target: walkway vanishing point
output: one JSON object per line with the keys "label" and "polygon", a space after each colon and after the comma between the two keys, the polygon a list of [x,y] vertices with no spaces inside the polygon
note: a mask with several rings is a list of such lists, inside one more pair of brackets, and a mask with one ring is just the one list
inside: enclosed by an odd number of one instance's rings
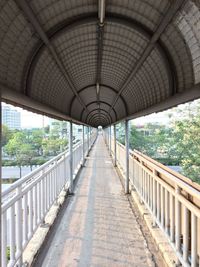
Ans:
{"label": "walkway vanishing point", "polygon": [[147,247],[146,241],[142,234],[139,226],[131,208],[126,195],[124,194],[120,180],[114,167],[103,139],[101,135],[97,140],[85,164],[85,168],[81,171],[75,191],[75,195],[73,196],[53,234],[51,242],[47,242],[47,246],[36,262],[34,266],[53,267],[79,266],[84,267],[95,266],[104,267],[133,266],[141,267],[154,266],[152,256]]}

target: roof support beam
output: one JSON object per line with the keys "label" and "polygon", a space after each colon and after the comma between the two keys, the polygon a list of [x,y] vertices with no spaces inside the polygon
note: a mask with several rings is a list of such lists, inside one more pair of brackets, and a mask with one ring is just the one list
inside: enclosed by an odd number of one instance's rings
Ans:
{"label": "roof support beam", "polygon": [[[163,111],[176,106],[180,104],[183,104],[187,102],[192,101],[196,99],[200,98],[200,83],[197,84],[189,90],[185,91],[182,93],[178,93],[175,95],[168,98],[168,99],[150,107],[144,110],[142,110],[130,116],[126,117],[127,120],[131,120],[140,117]],[[121,122],[125,120],[124,119],[116,122],[116,124]]]}
{"label": "roof support beam", "polygon": [[[60,23],[51,29],[48,33],[48,38],[50,41],[55,38],[59,36],[64,32],[77,26],[88,23],[92,22],[96,22],[96,13],[91,13],[87,16],[81,16],[77,18],[72,21],[67,21]],[[144,34],[150,40],[153,35],[152,31],[148,28],[141,24],[137,21],[124,16],[119,16],[119,14],[109,13],[107,12],[107,22],[119,23],[126,26],[135,28],[137,30],[142,34]],[[160,52],[165,63],[166,61],[165,67],[168,73],[169,79],[171,82],[172,95],[174,94],[176,86],[176,82],[177,78],[175,66],[172,58],[170,54],[164,44],[159,38],[156,45]],[[37,61],[41,54],[43,48],[45,44],[40,42],[36,45],[36,49],[33,52],[28,61],[28,63],[25,67],[25,90],[28,94],[29,88],[29,84],[31,84],[32,74]],[[71,101],[69,109],[69,114],[71,117],[71,108],[75,99],[77,98],[75,94]],[[122,95],[119,95],[126,107],[126,116],[128,116],[128,107]],[[86,87],[76,92],[79,94]],[[109,88],[111,87],[102,84],[101,86],[105,86]],[[118,92],[113,88],[112,88],[116,93],[116,96]],[[115,112],[113,108],[111,109]],[[92,86],[96,86],[95,84]]]}
{"label": "roof support beam", "polygon": [[99,20],[98,29],[98,44],[97,61],[97,69],[96,86],[96,93],[97,103],[99,107],[99,116],[100,114],[100,95],[101,77],[101,72],[102,60],[103,42],[104,27],[105,13],[105,0],[98,0],[98,16]]}
{"label": "roof support beam", "polygon": [[100,112],[100,116],[98,113],[94,114],[93,114],[88,121],[88,123],[89,125],[94,118],[100,119],[102,117],[106,119],[109,125],[110,123],[111,125],[111,122],[108,116],[105,115],[101,113]]}
{"label": "roof support beam", "polygon": [[[120,99],[122,100],[125,110],[127,116],[128,114],[128,108],[124,98],[122,97],[124,96],[120,96]],[[86,90],[92,87],[95,87],[95,84],[90,84],[92,85],[89,85],[79,90],[78,93],[79,94],[85,90]],[[104,84],[101,85],[101,86],[106,88],[112,91],[116,94],[117,94],[117,90],[116,90],[113,88]],[[71,112],[73,104],[76,98],[75,96],[74,96],[71,101],[70,106],[70,115],[71,117]],[[108,104],[110,106],[112,105],[107,103],[108,102],[101,101],[99,100],[100,103]],[[113,107],[113,112],[115,113],[116,121],[117,119],[117,114],[114,108]],[[96,102],[98,101],[93,101],[95,102],[91,102],[94,103],[99,104]],[[81,114],[80,120],[82,120],[82,116]],[[88,106],[87,104],[86,107]],[[84,110],[83,111],[84,113]]]}
{"label": "roof support beam", "polygon": [[112,109],[116,104],[120,96],[123,92],[127,86],[136,74],[148,57],[154,48],[161,35],[174,17],[177,13],[178,11],[186,1],[187,0],[177,0],[173,1],[166,14],[159,25],[158,26],[150,40],[142,55],[134,66],[132,70],[125,80],[125,81],[122,87],[119,91],[112,105],[109,111],[110,113]]}
{"label": "roof support beam", "polygon": [[98,113],[93,114],[88,120],[89,124],[90,124],[91,120],[94,120],[92,119],[96,118],[100,119],[101,117],[105,118],[108,122],[110,125],[111,123],[111,122],[109,118],[106,114],[100,113],[100,117]]}
{"label": "roof support beam", "polygon": [[47,35],[40,24],[35,15],[33,11],[26,0],[15,0],[15,1],[19,7],[23,12],[31,24],[34,28],[37,33],[48,49],[52,57],[56,63],[60,70],[63,75],[64,76],[72,91],[76,96],[78,100],[83,107],[86,111],[87,113],[87,109],[84,103],[78,94],[70,76],[65,68],[65,67],[55,49],[51,43]]}
{"label": "roof support beam", "polygon": [[100,110],[100,113],[104,112],[105,114],[109,116],[111,122],[112,122],[112,118],[111,118],[110,114],[107,114],[109,113],[105,110],[101,108],[100,109],[98,108],[95,109],[89,112],[85,120],[86,121],[89,119],[93,112],[97,113],[95,112],[98,111],[99,112]]}
{"label": "roof support beam", "polygon": [[44,115],[60,120],[71,121],[77,124],[82,124],[87,126],[87,124],[83,123],[80,121],[73,119],[72,118],[57,110],[45,104],[32,99],[17,91],[4,85],[5,84],[0,83],[1,98],[4,102],[18,106],[25,109],[39,114]]}
{"label": "roof support beam", "polygon": [[[104,101],[100,101],[101,103],[107,105],[108,107],[112,106],[110,104]],[[86,105],[88,107],[93,104],[96,104],[96,101],[92,101],[94,102],[90,102],[90,103]],[[117,122],[117,114],[114,108],[113,107],[113,111],[115,115],[116,120]],[[80,118],[81,122],[83,117],[84,111],[85,110],[83,110],[81,116],[81,120]]]}
{"label": "roof support beam", "polygon": [[91,124],[95,126],[95,127],[99,126],[103,124],[104,125],[108,125],[108,124],[107,120],[101,117],[102,118],[97,118],[92,121]]}
{"label": "roof support beam", "polygon": [[104,128],[107,123],[104,121],[99,122],[99,120],[98,120],[93,123],[94,127],[98,128],[96,127],[101,126]]}

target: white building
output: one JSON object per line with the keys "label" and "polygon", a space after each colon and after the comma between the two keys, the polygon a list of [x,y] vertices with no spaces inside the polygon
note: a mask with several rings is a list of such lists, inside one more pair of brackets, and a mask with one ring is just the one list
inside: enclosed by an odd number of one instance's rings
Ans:
{"label": "white building", "polygon": [[21,129],[21,113],[19,111],[12,107],[8,105],[2,105],[2,124],[6,125],[8,128],[13,130],[16,129]]}

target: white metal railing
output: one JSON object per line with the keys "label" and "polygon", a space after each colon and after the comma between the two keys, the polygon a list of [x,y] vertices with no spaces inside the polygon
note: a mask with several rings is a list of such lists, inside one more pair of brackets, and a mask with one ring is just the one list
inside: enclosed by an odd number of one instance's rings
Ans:
{"label": "white metal railing", "polygon": [[[2,231],[1,248],[2,252],[1,263],[1,267],[10,266],[17,266],[21,267],[22,263],[22,255],[25,248],[40,224],[44,222],[45,217],[47,213],[56,200],[63,189],[67,189],[69,187],[70,165],[69,152],[65,151],[44,164],[34,171],[15,182],[6,190],[2,194],[2,211],[1,209],[2,217],[1,216],[2,224]],[[88,144],[88,139],[84,140],[84,147],[85,153],[83,153],[83,144],[79,142],[73,147],[73,162],[74,178],[83,161],[83,154],[86,155],[97,137],[95,131],[90,138],[89,147]]]}
{"label": "white metal railing", "polygon": [[[177,262],[180,262],[184,266],[189,266],[196,267],[200,266],[200,185],[194,183],[189,179],[175,172],[163,165],[135,150],[133,151],[130,150],[129,163],[129,180],[134,190],[136,190],[141,200],[146,206],[152,215],[155,225],[158,225],[165,234],[168,240],[175,251],[177,256]],[[117,141],[117,162],[119,167],[125,172],[125,164],[126,154],[125,147]],[[112,140],[112,155],[114,155],[114,140]]]}

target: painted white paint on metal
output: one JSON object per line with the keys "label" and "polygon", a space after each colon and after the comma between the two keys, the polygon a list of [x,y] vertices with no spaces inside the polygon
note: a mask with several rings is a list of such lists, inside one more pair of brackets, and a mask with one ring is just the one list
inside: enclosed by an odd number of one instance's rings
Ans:
{"label": "painted white paint on metal", "polygon": [[116,126],[114,123],[114,165],[116,168],[117,164],[117,144],[116,141],[117,143],[116,136]]}
{"label": "painted white paint on metal", "polygon": [[[2,224],[1,235],[2,235],[1,242],[1,247],[2,251],[1,256],[1,266],[3,267],[10,266],[8,267],[17,266],[22,266],[23,262],[23,252],[39,225],[43,223],[46,215],[50,208],[56,201],[61,191],[69,187],[71,174],[70,171],[70,152],[67,150],[44,164],[27,175],[23,177],[14,183],[2,193],[1,220]],[[76,144],[71,152],[73,155],[73,171],[72,176],[74,180],[82,163],[83,155],[83,146],[86,147],[86,143],[84,140],[84,143],[80,142]],[[91,142],[90,147],[84,152],[86,154],[96,139],[97,132],[94,131],[91,137]],[[7,251],[10,250],[10,260],[7,259]],[[71,132],[71,139],[72,137],[72,130]]]}
{"label": "painted white paint on metal", "polygon": [[[200,241],[199,229],[200,221],[200,208],[198,203],[200,203],[200,191],[195,188],[195,187],[167,171],[167,167],[162,166],[136,150],[129,152],[129,162],[130,166],[129,171],[129,181],[138,194],[142,202],[145,204],[153,218],[154,225],[158,225],[165,235],[170,244],[176,253],[177,257],[177,263],[187,267],[191,266],[196,267],[200,266],[200,251],[199,247]],[[117,165],[124,171],[126,181],[126,164],[124,160],[127,154],[127,148],[123,145],[117,142]]]}
{"label": "painted white paint on metal", "polygon": [[126,172],[125,187],[125,193],[128,194],[129,192],[129,122],[127,119],[125,122],[125,139],[126,155]]}
{"label": "painted white paint on metal", "polygon": [[69,139],[69,145],[70,161],[70,183],[69,190],[72,195],[73,192],[73,164],[74,166],[73,157],[73,125],[71,121],[70,124]]}

